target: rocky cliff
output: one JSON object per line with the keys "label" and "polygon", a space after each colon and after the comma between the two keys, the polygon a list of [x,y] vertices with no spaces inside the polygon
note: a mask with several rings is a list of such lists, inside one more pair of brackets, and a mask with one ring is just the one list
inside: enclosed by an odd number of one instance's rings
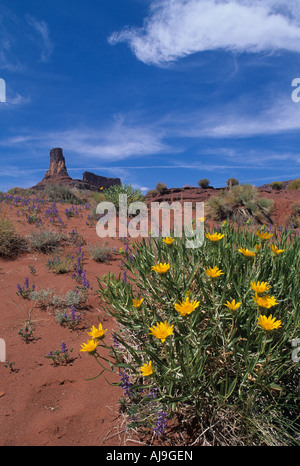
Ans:
{"label": "rocky cliff", "polygon": [[120,178],[110,178],[94,174],[95,173],[87,172],[87,171],[83,173],[83,181],[86,182],[91,185],[95,186],[99,188],[107,188],[114,185],[118,185],[122,183],[121,182]]}
{"label": "rocky cliff", "polygon": [[49,167],[42,181],[30,189],[42,190],[48,185],[58,184],[79,189],[84,189],[96,191],[103,187],[104,189],[114,185],[121,184],[120,178],[110,178],[94,174],[90,172],[83,172],[83,180],[73,179],[68,174],[62,148],[54,148],[50,150],[50,160]]}

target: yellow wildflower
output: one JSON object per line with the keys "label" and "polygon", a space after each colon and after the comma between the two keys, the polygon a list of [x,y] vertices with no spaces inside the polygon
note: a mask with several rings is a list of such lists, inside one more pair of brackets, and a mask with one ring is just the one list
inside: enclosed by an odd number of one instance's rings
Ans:
{"label": "yellow wildflower", "polygon": [[272,314],[268,317],[261,315],[258,319],[257,325],[259,325],[266,331],[270,331],[274,329],[277,329],[282,326],[282,322],[280,320],[276,320],[276,317],[272,318]]}
{"label": "yellow wildflower", "polygon": [[255,291],[256,293],[260,294],[265,292],[269,289],[272,287],[266,282],[259,282],[259,280],[256,284],[254,281],[251,281],[251,289]]}
{"label": "yellow wildflower", "polygon": [[184,316],[191,313],[192,312],[199,306],[200,302],[198,301],[189,301],[189,297],[187,296],[185,301],[180,302],[180,304],[174,304],[174,308],[182,315],[180,316]]}
{"label": "yellow wildflower", "polygon": [[266,295],[261,297],[256,293],[255,292],[255,297],[253,297],[254,301],[258,304],[259,307],[267,308],[268,309],[278,304],[276,301],[276,298],[273,296]]}
{"label": "yellow wildflower", "polygon": [[255,252],[250,251],[247,249],[241,247],[241,248],[237,250],[242,253],[244,256],[249,257],[253,257],[255,256]]}
{"label": "yellow wildflower", "polygon": [[91,354],[92,354],[96,351],[97,345],[97,340],[95,339],[90,339],[92,340],[88,340],[87,343],[83,343],[81,346],[82,349],[79,351],[87,352]]}
{"label": "yellow wildflower", "polygon": [[257,230],[256,235],[263,240],[267,240],[271,238],[272,236],[273,238],[273,234],[271,233],[258,231]]}
{"label": "yellow wildflower", "polygon": [[174,326],[169,324],[168,325],[166,321],[165,322],[161,322],[156,324],[156,327],[153,327],[155,326],[149,328],[150,332],[149,334],[151,334],[162,341],[163,344],[166,339],[166,338],[172,334],[173,334]]}
{"label": "yellow wildflower", "polygon": [[152,363],[150,360],[148,364],[144,364],[140,369],[142,373],[142,376],[148,376],[153,374],[153,370]]}
{"label": "yellow wildflower", "polygon": [[152,270],[156,271],[157,273],[162,274],[166,273],[169,269],[171,267],[170,264],[164,263],[165,264],[160,263],[157,265],[156,263],[156,266],[152,266]]}
{"label": "yellow wildflower", "polygon": [[221,240],[225,235],[220,233],[216,233],[216,232],[212,234],[206,233],[205,236],[212,242],[217,242]]}
{"label": "yellow wildflower", "polygon": [[142,299],[133,299],[133,305],[135,308],[139,308],[143,302],[144,300],[144,298],[140,298]]}
{"label": "yellow wildflower", "polygon": [[278,247],[277,246],[272,244],[271,246],[270,246],[273,253],[277,255],[283,253],[284,251],[284,249],[278,249]]}
{"label": "yellow wildflower", "polygon": [[255,247],[256,251],[259,251],[261,248],[261,244],[256,244]]}
{"label": "yellow wildflower", "polygon": [[98,339],[102,338],[107,330],[107,329],[104,330],[101,323],[100,322],[98,328],[97,328],[93,325],[90,330],[90,332],[87,332],[90,337],[91,335],[92,339]]}
{"label": "yellow wildflower", "polygon": [[206,218],[204,217],[196,217],[198,218],[196,219],[200,221],[200,223],[204,223]]}
{"label": "yellow wildflower", "polygon": [[170,245],[176,240],[170,237],[165,237],[167,238],[163,239],[164,240],[162,241],[168,245]]}
{"label": "yellow wildflower", "polygon": [[230,303],[227,299],[227,303],[225,304],[224,305],[228,307],[230,310],[234,311],[238,309],[242,303],[240,302],[236,303],[234,298]]}
{"label": "yellow wildflower", "polygon": [[215,266],[214,268],[208,267],[209,268],[205,269],[205,272],[209,277],[214,278],[218,277],[222,274],[224,274],[224,272],[221,272],[223,271],[217,268],[219,267]]}

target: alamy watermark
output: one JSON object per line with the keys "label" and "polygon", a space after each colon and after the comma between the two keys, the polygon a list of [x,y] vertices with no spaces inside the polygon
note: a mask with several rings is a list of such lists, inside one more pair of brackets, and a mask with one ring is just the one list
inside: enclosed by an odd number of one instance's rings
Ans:
{"label": "alamy watermark", "polygon": [[[181,237],[185,235],[187,248],[197,248],[201,247],[204,241],[204,202],[196,202],[195,211],[195,219],[193,219],[193,203],[191,202],[172,202],[151,202],[149,206],[143,202],[133,202],[128,205],[126,194],[119,194],[118,217],[118,233],[120,238],[131,237],[131,238],[144,237],[169,237],[167,236]],[[97,223],[96,230],[98,236],[104,238],[108,236],[113,238],[117,236],[117,207],[111,202],[102,202],[97,205],[96,213],[101,216]],[[173,227],[171,225],[173,218]]]}
{"label": "alamy watermark", "polygon": [[0,78],[0,102],[6,102],[6,84],[4,79]]}
{"label": "alamy watermark", "polygon": [[0,339],[0,362],[6,362],[6,346],[5,342],[1,337]]}

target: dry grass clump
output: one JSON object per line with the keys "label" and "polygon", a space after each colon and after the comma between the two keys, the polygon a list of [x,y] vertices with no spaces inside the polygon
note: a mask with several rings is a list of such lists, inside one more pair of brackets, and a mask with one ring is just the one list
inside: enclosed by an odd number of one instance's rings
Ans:
{"label": "dry grass clump", "polygon": [[259,197],[256,189],[253,185],[245,184],[243,185],[234,185],[229,189],[225,190],[218,195],[209,199],[206,205],[207,209],[207,215],[216,220],[221,220],[232,219],[242,224],[252,219],[259,223],[263,223],[265,221],[271,222],[270,215],[273,208],[273,201],[269,199]]}
{"label": "dry grass clump", "polygon": [[25,239],[17,234],[16,235],[15,229],[12,223],[9,219],[5,218],[0,218],[0,257],[4,259],[11,259],[17,257],[18,255],[27,251],[27,244]]}
{"label": "dry grass clump", "polygon": [[30,248],[39,252],[46,253],[52,252],[56,250],[60,244],[60,242],[64,240],[65,236],[55,231],[49,230],[40,230],[38,231],[34,231],[28,236],[28,240]]}

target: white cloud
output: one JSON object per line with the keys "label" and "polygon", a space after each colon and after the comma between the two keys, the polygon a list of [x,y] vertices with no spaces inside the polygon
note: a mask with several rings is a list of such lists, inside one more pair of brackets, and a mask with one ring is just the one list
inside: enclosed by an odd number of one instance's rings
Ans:
{"label": "white cloud", "polygon": [[271,51],[283,49],[291,51],[300,52],[300,13],[298,1],[273,0],[153,0],[148,17],[145,19],[143,27],[126,29],[112,34],[108,40],[112,44],[126,41],[138,59],[145,63],[160,65],[197,52],[220,49],[238,52],[254,52]]}

